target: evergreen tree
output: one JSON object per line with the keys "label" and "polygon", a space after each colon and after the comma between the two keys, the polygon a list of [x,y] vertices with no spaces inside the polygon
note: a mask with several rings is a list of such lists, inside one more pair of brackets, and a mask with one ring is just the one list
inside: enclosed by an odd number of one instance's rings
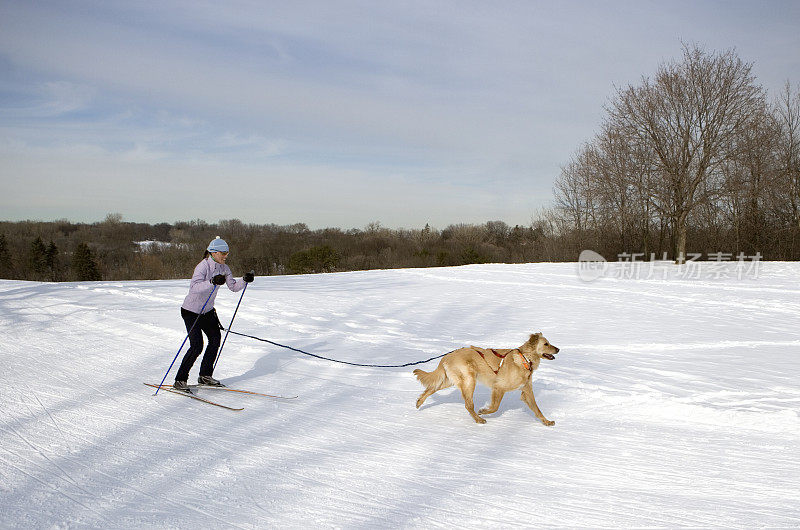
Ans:
{"label": "evergreen tree", "polygon": [[29,274],[36,280],[40,280],[44,279],[48,270],[47,263],[47,249],[42,241],[41,237],[37,237],[31,244],[29,256],[29,265],[30,269]]}
{"label": "evergreen tree", "polygon": [[93,253],[86,243],[79,243],[74,251],[71,264],[74,272],[77,277],[78,281],[98,281],[102,279],[96,262]]}
{"label": "evergreen tree", "polygon": [[13,263],[6,239],[4,234],[0,234],[0,278],[5,278],[10,279],[14,277],[14,270]]}
{"label": "evergreen tree", "polygon": [[48,272],[52,281],[57,281],[60,276],[60,266],[58,258],[58,248],[51,240],[46,250],[45,259]]}

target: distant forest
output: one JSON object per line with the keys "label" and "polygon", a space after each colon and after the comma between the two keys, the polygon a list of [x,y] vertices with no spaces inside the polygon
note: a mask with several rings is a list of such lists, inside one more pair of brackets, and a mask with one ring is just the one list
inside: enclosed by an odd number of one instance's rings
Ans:
{"label": "distant forest", "polygon": [[258,275],[271,275],[396,268],[448,266],[492,262],[576,261],[582,249],[592,249],[612,261],[623,255],[641,254],[640,260],[669,259],[681,263],[688,254],[726,255],[733,261],[740,254],[768,260],[800,260],[800,93],[787,82],[783,92],[771,101],[752,73],[752,64],[744,63],[732,50],[713,54],[696,47],[685,46],[682,60],[663,64],[652,78],[643,78],[639,85],[620,88],[608,106],[598,134],[581,146],[555,180],[553,205],[537,213],[528,226],[510,226],[502,221],[451,225],[445,228],[388,229],[375,222],[362,229],[309,229],[304,223],[285,226],[245,224],[236,219],[210,224],[202,220],[151,225],[123,221],[121,214],[109,214],[103,222],[86,224],[58,221],[0,222],[0,278],[48,281],[186,278],[190,274],[209,241],[218,235],[229,241],[232,251],[229,263],[237,276],[251,269]]}
{"label": "distant forest", "polygon": [[491,262],[519,263],[523,262],[577,259],[574,255],[560,255],[548,245],[554,239],[543,226],[511,227],[499,221],[478,225],[452,225],[440,231],[429,227],[413,230],[384,228],[375,222],[363,229],[342,230],[337,228],[310,230],[304,223],[285,226],[246,224],[236,219],[210,224],[202,220],[185,222],[152,224],[124,222],[120,214],[109,214],[103,222],[87,224],[62,220],[51,222],[0,222],[0,278],[51,281],[155,279],[187,278],[200,260],[208,243],[218,234],[230,244],[231,252],[228,263],[236,275],[252,269],[259,275],[296,274],[375,269],[444,266]]}

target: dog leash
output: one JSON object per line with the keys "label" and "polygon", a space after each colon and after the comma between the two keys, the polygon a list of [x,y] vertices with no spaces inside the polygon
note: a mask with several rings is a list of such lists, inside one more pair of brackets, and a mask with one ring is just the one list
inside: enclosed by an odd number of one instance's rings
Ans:
{"label": "dog leash", "polygon": [[419,361],[396,365],[389,365],[367,364],[349,362],[325,357],[296,348],[278,343],[273,341],[255,336],[237,332],[230,330],[225,330],[232,334],[241,336],[264,342],[322,360],[354,366],[378,368],[398,368],[412,366],[426,363],[441,358],[455,350],[444,354]]}

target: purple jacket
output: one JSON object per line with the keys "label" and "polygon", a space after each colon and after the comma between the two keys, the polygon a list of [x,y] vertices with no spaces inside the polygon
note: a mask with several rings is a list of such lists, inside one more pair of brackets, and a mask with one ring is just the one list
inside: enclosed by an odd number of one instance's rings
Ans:
{"label": "purple jacket", "polygon": [[[230,290],[236,292],[242,290],[245,286],[244,280],[235,280],[232,276],[231,269],[226,265],[215,262],[213,258],[209,257],[200,262],[196,267],[192,276],[190,286],[190,290],[183,303],[182,308],[195,313],[200,313],[202,308],[204,313],[207,313],[213,309],[216,296],[219,291],[219,287],[209,299],[209,295],[214,287],[210,280],[216,275],[223,274],[226,276],[226,284]],[[203,303],[206,303],[204,310]]]}

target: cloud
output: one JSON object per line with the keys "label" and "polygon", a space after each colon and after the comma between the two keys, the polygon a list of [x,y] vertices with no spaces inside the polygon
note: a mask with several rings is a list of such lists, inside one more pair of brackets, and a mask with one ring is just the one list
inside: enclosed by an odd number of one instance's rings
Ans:
{"label": "cloud", "polygon": [[29,93],[19,94],[17,104],[0,106],[0,115],[6,120],[56,118],[89,108],[96,94],[96,90],[86,85],[73,83],[65,81],[49,81],[35,84]]}
{"label": "cloud", "polygon": [[216,143],[221,151],[227,151],[246,152],[258,158],[269,157],[273,157],[279,155],[284,151],[286,143],[285,141],[271,139],[258,135],[243,136],[243,135],[231,132],[225,132]]}
{"label": "cloud", "polygon": [[96,90],[85,85],[80,85],[63,81],[52,81],[41,84],[41,89],[46,98],[46,102],[43,106],[46,110],[46,114],[50,116],[58,116],[87,108],[96,94]]}

